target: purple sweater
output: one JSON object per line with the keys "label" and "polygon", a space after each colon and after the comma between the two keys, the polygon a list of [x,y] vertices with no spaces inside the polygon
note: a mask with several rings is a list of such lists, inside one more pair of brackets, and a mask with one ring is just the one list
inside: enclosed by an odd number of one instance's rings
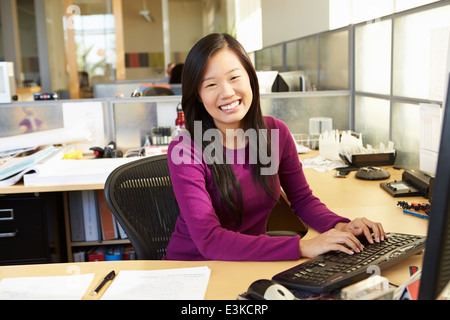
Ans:
{"label": "purple sweater", "polygon": [[[197,152],[195,160],[188,164],[175,160],[171,156],[171,152],[180,155],[194,154],[194,149],[185,145],[191,145],[175,140],[169,146],[168,154],[169,166],[174,190],[181,213],[167,249],[166,260],[208,260],[255,261],[296,260],[300,258],[299,245],[300,237],[270,237],[265,234],[269,215],[276,203],[262,188],[256,187],[251,176],[250,165],[235,160],[232,166],[241,186],[243,201],[243,215],[241,225],[237,228],[233,221],[220,222],[214,209],[218,204],[218,194],[214,184],[212,174],[203,157]],[[350,221],[333,213],[313,195],[305,178],[294,141],[287,127],[282,121],[269,117],[264,117],[268,130],[278,129],[279,139],[274,145],[279,148],[278,157],[279,164],[275,188],[275,197],[280,197],[280,185],[287,195],[295,214],[311,227],[320,232],[326,231],[332,228],[339,222]],[[239,151],[233,150],[236,160]]]}

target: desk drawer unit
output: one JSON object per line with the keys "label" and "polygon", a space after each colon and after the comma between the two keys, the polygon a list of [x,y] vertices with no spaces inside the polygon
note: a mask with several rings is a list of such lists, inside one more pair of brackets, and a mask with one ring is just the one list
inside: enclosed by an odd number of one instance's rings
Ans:
{"label": "desk drawer unit", "polygon": [[0,196],[0,264],[44,263],[49,262],[50,254],[44,201],[40,196],[30,195],[20,195],[22,197]]}

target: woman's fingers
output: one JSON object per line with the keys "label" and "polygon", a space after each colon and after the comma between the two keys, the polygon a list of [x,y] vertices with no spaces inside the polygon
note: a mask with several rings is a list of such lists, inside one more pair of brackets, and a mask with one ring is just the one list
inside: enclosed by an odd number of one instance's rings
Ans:
{"label": "woman's fingers", "polygon": [[312,239],[308,240],[300,240],[300,251],[302,256],[311,258],[324,253],[331,251],[340,251],[349,254],[353,254],[356,252],[361,252],[364,247],[356,237],[350,232],[345,232],[339,231],[335,229],[332,229]]}

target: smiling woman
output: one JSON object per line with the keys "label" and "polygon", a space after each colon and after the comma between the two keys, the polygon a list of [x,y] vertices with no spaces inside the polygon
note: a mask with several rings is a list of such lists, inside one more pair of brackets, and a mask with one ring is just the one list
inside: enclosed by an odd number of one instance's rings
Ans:
{"label": "smiling woman", "polygon": [[[200,40],[188,54],[183,72],[182,87],[182,105],[185,115],[187,132],[178,139],[174,139],[168,148],[168,159],[173,188],[180,210],[175,230],[168,245],[166,259],[177,260],[245,260],[250,261],[295,260],[301,256],[310,257],[332,250],[339,250],[350,254],[362,250],[362,245],[355,236],[363,234],[372,241],[370,232],[374,233],[377,240],[385,236],[381,225],[365,219],[357,219],[352,222],[331,212],[312,192],[305,178],[294,141],[285,123],[270,117],[263,117],[261,110],[258,81],[254,67],[241,44],[228,34],[211,34]],[[280,186],[284,190],[296,215],[315,230],[325,233],[311,240],[301,240],[299,236],[270,237],[265,234],[268,218],[280,195]],[[194,156],[194,161],[176,161],[179,154]],[[243,131],[245,139],[237,144],[235,131]],[[220,133],[218,139],[203,139],[212,132]],[[251,153],[259,156],[252,158]],[[261,157],[266,151],[267,157]]]}
{"label": "smiling woman", "polygon": [[[227,129],[245,129],[242,120],[250,108],[253,98],[249,77],[238,57],[229,48],[224,48],[211,57],[207,64],[203,81],[199,91],[200,98],[206,110],[211,116],[217,128],[225,133]],[[227,147],[234,149],[234,145],[227,145]]]}

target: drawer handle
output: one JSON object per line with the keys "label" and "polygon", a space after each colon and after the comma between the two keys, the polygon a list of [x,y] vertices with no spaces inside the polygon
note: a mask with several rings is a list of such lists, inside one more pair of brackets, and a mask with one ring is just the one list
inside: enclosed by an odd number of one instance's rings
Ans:
{"label": "drawer handle", "polygon": [[18,232],[17,229],[15,232],[5,233],[0,233],[0,238],[11,238],[16,236]]}
{"label": "drawer handle", "polygon": [[14,210],[12,209],[0,209],[0,221],[9,221],[14,220]]}

